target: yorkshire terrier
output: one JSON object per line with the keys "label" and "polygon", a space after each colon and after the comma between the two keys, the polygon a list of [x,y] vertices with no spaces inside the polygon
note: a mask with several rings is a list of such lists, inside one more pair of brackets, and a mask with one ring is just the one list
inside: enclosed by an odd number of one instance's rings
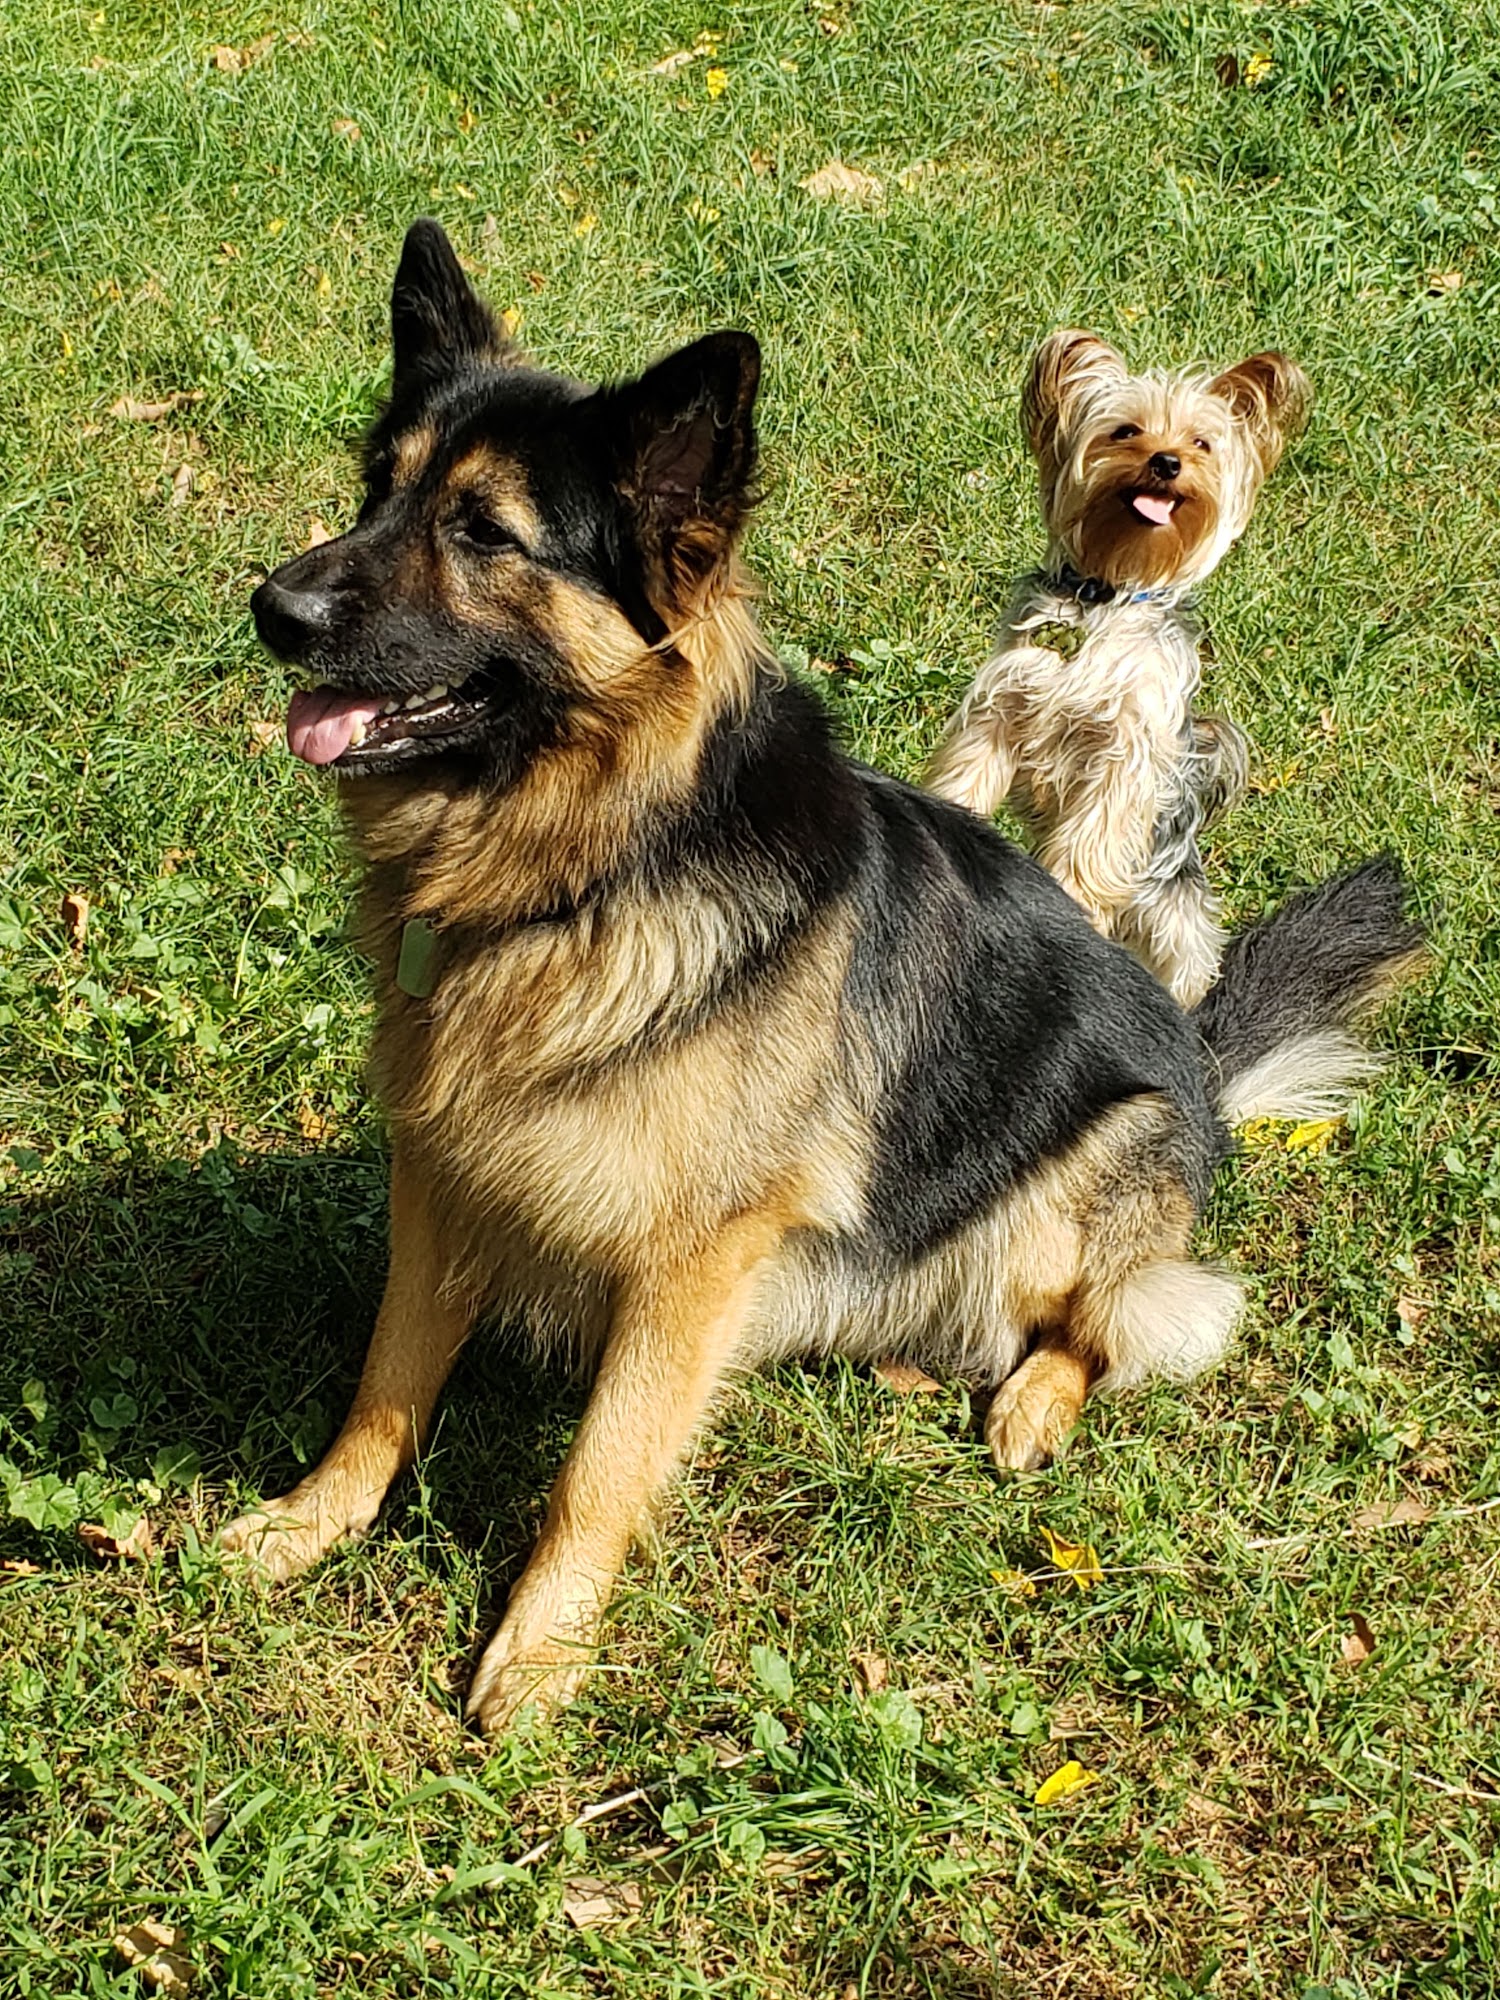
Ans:
{"label": "yorkshire terrier", "polygon": [[953,716],[927,775],[928,788],[987,817],[1007,798],[1032,830],[1039,857],[1106,934],[1128,946],[1186,1007],[1195,1004],[1215,979],[1224,939],[1198,847],[1198,832],[1244,789],[1249,749],[1242,732],[1225,718],[1192,713],[1201,673],[1198,628],[1186,601],[1247,526],[1259,489],[1306,416],[1311,390],[1303,372],[1282,353],[1258,353],[1210,379],[1206,371],[1131,375],[1119,353],[1092,334],[1069,329],[1050,336],[1037,354],[1022,402],[1023,427],[1038,464],[1048,557],[1018,584],[997,648]]}

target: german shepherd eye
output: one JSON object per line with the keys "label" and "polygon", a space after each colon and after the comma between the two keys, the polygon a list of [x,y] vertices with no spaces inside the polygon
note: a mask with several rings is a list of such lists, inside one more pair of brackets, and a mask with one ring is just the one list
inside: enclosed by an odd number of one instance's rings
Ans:
{"label": "german shepherd eye", "polygon": [[1122,442],[1141,436],[1140,427],[1126,423],[1118,426],[1111,434],[1111,441]]}
{"label": "german shepherd eye", "polygon": [[459,537],[474,547],[487,553],[495,553],[507,548],[520,549],[520,543],[509,529],[479,509],[474,509],[462,518],[458,530]]}

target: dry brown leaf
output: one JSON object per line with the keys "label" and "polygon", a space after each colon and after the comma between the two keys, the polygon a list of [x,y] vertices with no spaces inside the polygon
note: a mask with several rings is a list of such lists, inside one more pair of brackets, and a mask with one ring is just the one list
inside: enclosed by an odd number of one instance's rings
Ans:
{"label": "dry brown leaf", "polygon": [[1456,269],[1443,272],[1429,272],[1428,277],[1427,288],[1429,296],[1441,297],[1457,292],[1464,284],[1464,274]]}
{"label": "dry brown leaf", "polygon": [[1406,1497],[1394,1503],[1384,1503],[1362,1509],[1354,1516],[1353,1525],[1360,1529],[1379,1529],[1403,1525],[1421,1525],[1431,1518],[1432,1509],[1416,1498]]}
{"label": "dry brown leaf", "polygon": [[157,401],[143,401],[125,395],[110,406],[109,414],[119,420],[130,421],[154,422],[203,400],[204,390],[172,391],[166,399]]}
{"label": "dry brown leaf", "polygon": [[209,54],[214,67],[224,74],[240,74],[252,67],[255,62],[272,47],[276,39],[275,33],[268,33],[253,43],[242,48],[237,48],[231,45],[214,45]]}
{"label": "dry brown leaf", "polygon": [[749,163],[753,173],[759,178],[775,172],[775,159],[759,147],[754,147],[749,156]]}
{"label": "dry brown leaf", "polygon": [[901,1396],[941,1393],[942,1385],[916,1366],[898,1361],[887,1361],[875,1365],[873,1371],[874,1377],[893,1393]]}
{"label": "dry brown leaf", "polygon": [[177,2000],[188,1993],[195,1977],[195,1969],[183,1948],[186,1942],[185,1933],[171,1926],[154,1920],[145,1920],[116,1935],[113,1941],[114,1949],[127,1965],[139,1969],[146,1981],[170,2000]]}
{"label": "dry brown leaf", "polygon": [[24,1558],[10,1558],[0,1560],[0,1575],[27,1577],[43,1574],[40,1566]]}
{"label": "dry brown leaf", "polygon": [[673,75],[696,60],[698,52],[690,50],[676,50],[649,67],[652,75],[668,76]]}
{"label": "dry brown leaf", "polygon": [[251,719],[246,724],[247,750],[249,755],[256,756],[279,743],[283,735],[283,725],[276,720]]}
{"label": "dry brown leaf", "polygon": [[310,1101],[304,1098],[297,1107],[297,1122],[303,1137],[310,1142],[322,1141],[332,1131],[332,1121],[317,1111]]}
{"label": "dry brown leaf", "polygon": [[61,905],[61,919],[69,944],[76,949],[81,949],[86,940],[91,910],[89,899],[81,892],[69,892],[64,895]]}
{"label": "dry brown leaf", "polygon": [[885,1688],[888,1682],[889,1672],[888,1662],[880,1655],[873,1653],[860,1653],[852,1656],[852,1663],[859,1676],[864,1693],[873,1694]]}
{"label": "dry brown leaf", "polygon": [[1341,1643],[1341,1656],[1348,1665],[1360,1665],[1376,1651],[1376,1641],[1372,1629],[1362,1614],[1356,1613],[1352,1615],[1350,1631],[1344,1634]]}
{"label": "dry brown leaf", "polygon": [[879,179],[837,160],[832,160],[800,183],[802,189],[818,200],[835,200],[854,205],[870,205],[883,199],[884,188]]}
{"label": "dry brown leaf", "polygon": [[178,467],[173,477],[169,506],[175,509],[183,507],[187,502],[193,489],[194,475],[191,465],[185,462]]}
{"label": "dry brown leaf", "polygon": [[313,517],[309,525],[308,533],[304,546],[304,552],[320,546],[334,539],[333,533],[319,517]]}
{"label": "dry brown leaf", "polygon": [[362,138],[362,131],[357,122],[348,118],[333,119],[331,126],[332,134],[341,138],[351,145],[356,143]]}
{"label": "dry brown leaf", "polygon": [[640,1887],[633,1883],[611,1883],[592,1878],[576,1878],[565,1882],[562,1905],[563,1915],[579,1930],[618,1921],[639,1911],[642,1906],[643,1896]]}
{"label": "dry brown leaf", "polygon": [[154,1539],[148,1516],[142,1514],[124,1537],[114,1535],[100,1524],[85,1522],[78,1524],[77,1531],[80,1540],[91,1553],[102,1560],[134,1561],[148,1558],[154,1549]]}
{"label": "dry brown leaf", "polygon": [[1403,1293],[1397,1298],[1396,1307],[1398,1319],[1407,1326],[1413,1329],[1417,1328],[1428,1313],[1428,1303]]}
{"label": "dry brown leaf", "polygon": [[184,861],[196,858],[196,850],[187,850],[173,846],[165,850],[160,864],[159,873],[163,876],[173,875]]}

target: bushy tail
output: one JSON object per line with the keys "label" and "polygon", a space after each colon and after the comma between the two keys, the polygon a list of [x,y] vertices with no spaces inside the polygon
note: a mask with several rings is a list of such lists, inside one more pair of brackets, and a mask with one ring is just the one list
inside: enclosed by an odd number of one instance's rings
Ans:
{"label": "bushy tail", "polygon": [[1344,1109],[1355,1086],[1379,1069],[1381,1058],[1350,1032],[1352,1024],[1421,968],[1426,958],[1426,933],[1407,913],[1405,884],[1395,862],[1381,857],[1290,898],[1275,914],[1229,942],[1219,979],[1191,1015],[1207,1047],[1218,1112],[1231,1127],[1262,1116],[1310,1119],[1331,1116]]}

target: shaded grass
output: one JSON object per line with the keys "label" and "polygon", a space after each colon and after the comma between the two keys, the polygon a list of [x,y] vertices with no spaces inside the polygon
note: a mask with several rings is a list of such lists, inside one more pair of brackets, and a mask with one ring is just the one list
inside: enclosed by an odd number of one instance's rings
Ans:
{"label": "shaded grass", "polygon": [[[228,1994],[1192,1994],[1474,1995],[1496,1990],[1496,1519],[1497,1492],[1497,766],[1496,7],[1317,0],[1303,6],[744,6],[719,19],[620,4],[586,18],[521,7],[66,10],[19,0],[0,22],[6,398],[0,408],[0,1037],[0,1453],[10,1468],[0,1604],[0,1989],[59,1996],[125,1989],[106,1946],[117,1921],[156,1914],[188,1927],[210,1991]],[[359,1084],[365,984],[342,934],[349,875],[327,796],[251,733],[285,698],[243,614],[261,568],[351,512],[350,441],[380,392],[384,303],[400,231],[435,211],[539,358],[583,375],[628,370],[676,338],[739,321],[766,343],[765,501],[752,541],[772,634],[819,673],[861,753],[913,771],[1039,538],[1013,407],[1029,350],[1054,323],[1079,322],[1163,363],[1284,344],[1315,379],[1318,415],[1208,595],[1215,695],[1252,730],[1262,788],[1223,827],[1213,864],[1237,916],[1375,846],[1402,853],[1441,929],[1438,972],[1390,1021],[1400,1059],[1326,1154],[1259,1148],[1220,1183],[1206,1245],[1255,1274],[1257,1304],[1239,1357],[1210,1382],[1098,1409],[1052,1473],[997,1486],[958,1393],[900,1404],[853,1372],[788,1370],[737,1390],[620,1601],[602,1674],[554,1733],[487,1750],[459,1731],[456,1695],[523,1554],[579,1404],[496,1342],[465,1357],[432,1452],[370,1540],[268,1601],[219,1566],[210,1533],[246,1492],[280,1490],[341,1417],[378,1293],[383,1255],[381,1136]],[[1042,1570],[1041,1524],[1100,1547],[1105,1583],[1016,1595],[1007,1572]],[[71,1526],[146,1505],[159,1532],[149,1564],[103,1573]],[[882,180],[869,209],[815,203],[799,182],[834,156]],[[579,1876],[640,1890],[641,1908],[578,1930],[563,1903]],[[1101,1779],[1051,1810],[1027,1801],[1068,1754]],[[639,1786],[644,1799],[514,1865],[593,1802]],[[200,395],[155,424],[112,419],[114,401]],[[92,900],[81,952],[59,927],[62,892]],[[1360,1515],[1405,1498],[1429,1518],[1379,1529]],[[1362,1665],[1341,1656],[1357,1612],[1379,1642]]]}

